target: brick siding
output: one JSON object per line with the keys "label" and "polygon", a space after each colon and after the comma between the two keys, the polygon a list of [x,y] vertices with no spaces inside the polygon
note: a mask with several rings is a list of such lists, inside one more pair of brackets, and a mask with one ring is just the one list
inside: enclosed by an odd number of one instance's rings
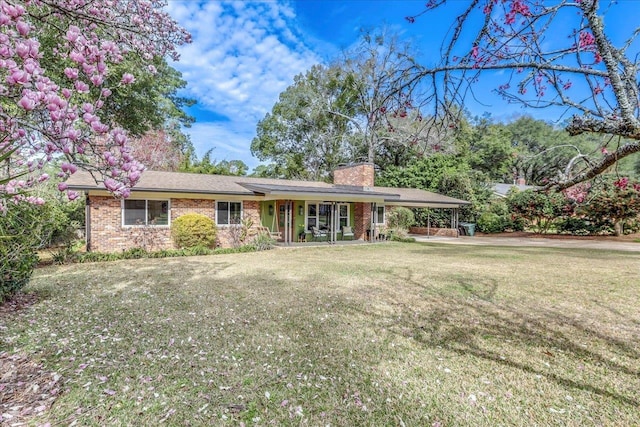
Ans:
{"label": "brick siding", "polygon": [[337,168],[333,173],[334,179],[334,184],[339,185],[346,185],[364,187],[372,187],[374,184],[374,166],[370,163],[361,163],[358,164]]}
{"label": "brick siding", "polygon": [[366,239],[366,231],[370,228],[371,224],[371,203],[354,203],[355,207],[354,208],[355,212],[354,219],[354,239]]}
{"label": "brick siding", "polygon": [[[174,248],[169,226],[132,226],[122,227],[121,201],[110,196],[90,196],[90,240],[88,246],[91,251],[104,252],[118,252],[137,247],[146,246],[148,250],[157,250]],[[203,199],[187,199],[173,198],[170,200],[171,222],[187,213],[197,213],[205,215],[215,221],[215,201]],[[243,201],[243,217],[252,219],[254,228],[260,225],[260,206],[258,201]],[[233,238],[228,227],[218,226],[218,244],[223,247],[233,246]]]}
{"label": "brick siding", "polygon": [[429,229],[426,227],[410,227],[409,232],[413,234],[426,235],[433,236],[454,237],[458,237],[458,230],[449,228],[442,228],[430,227]]}

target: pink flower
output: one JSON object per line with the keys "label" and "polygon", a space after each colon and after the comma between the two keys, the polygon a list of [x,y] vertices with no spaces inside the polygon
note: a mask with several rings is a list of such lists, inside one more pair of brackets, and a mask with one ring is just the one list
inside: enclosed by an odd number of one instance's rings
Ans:
{"label": "pink flower", "polygon": [[66,37],[67,40],[73,43],[77,40],[79,36],[81,31],[80,30],[77,26],[70,26],[67,32]]}
{"label": "pink flower", "polygon": [[89,86],[85,83],[79,80],[77,80],[74,84],[74,85],[76,89],[79,93],[88,93],[89,91]]}
{"label": "pink flower", "polygon": [[35,100],[25,95],[25,96],[22,97],[18,103],[24,110],[29,111],[34,110],[37,104]]}
{"label": "pink flower", "polygon": [[23,21],[18,21],[16,25],[16,28],[22,37],[27,36],[30,31],[30,25],[27,23]]}
{"label": "pink flower", "polygon": [[595,42],[595,39],[593,35],[589,32],[585,31],[581,31],[579,35],[579,47],[583,49],[593,47]]}
{"label": "pink flower", "polygon": [[133,83],[135,81],[135,77],[131,74],[130,73],[126,73],[122,75],[121,83],[125,85]]}
{"label": "pink flower", "polygon": [[624,177],[620,178],[614,182],[614,186],[615,186],[620,189],[626,189],[629,182],[629,180],[627,177]]}
{"label": "pink flower", "polygon": [[79,197],[79,193],[75,191],[68,191],[67,194],[68,199],[71,201],[72,201],[78,198]]}
{"label": "pink flower", "polygon": [[64,73],[67,78],[74,80],[78,78],[79,69],[67,67],[66,69],[65,67]]}
{"label": "pink flower", "polygon": [[58,190],[62,192],[63,191],[64,191],[68,188],[68,184],[64,182],[62,182],[58,184]]}
{"label": "pink flower", "polygon": [[73,174],[77,171],[77,166],[71,163],[65,162],[64,161],[61,165],[61,170],[66,173]]}
{"label": "pink flower", "polygon": [[69,58],[73,61],[79,64],[81,64],[85,62],[86,61],[85,57],[81,53],[74,51],[70,53]]}
{"label": "pink flower", "polygon": [[24,71],[17,69],[16,69],[6,79],[9,84],[18,84],[22,85],[27,83],[30,79],[29,74]]}

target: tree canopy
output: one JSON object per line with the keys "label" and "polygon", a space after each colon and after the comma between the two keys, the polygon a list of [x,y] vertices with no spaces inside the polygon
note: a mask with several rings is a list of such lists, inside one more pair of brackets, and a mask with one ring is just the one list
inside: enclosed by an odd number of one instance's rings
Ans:
{"label": "tree canopy", "polygon": [[440,62],[423,68],[416,77],[432,82],[429,98],[432,107],[448,109],[453,105],[463,105],[468,96],[473,93],[473,86],[482,75],[496,71],[506,72],[504,81],[494,89],[507,101],[534,108],[561,107],[573,115],[565,128],[570,135],[589,133],[601,134],[610,137],[602,140],[600,155],[596,157],[581,155],[573,162],[562,176],[556,177],[550,184],[559,189],[564,189],[602,173],[619,160],[640,150],[640,107],[638,80],[638,30],[632,31],[626,39],[613,41],[611,28],[607,27],[606,14],[617,5],[614,1],[603,4],[597,0],[570,1],[566,0],[545,1],[527,0],[453,2],[445,0],[430,0],[422,12],[406,19],[413,24],[417,20],[442,19],[438,14],[443,8],[460,7],[460,13],[443,39]]}

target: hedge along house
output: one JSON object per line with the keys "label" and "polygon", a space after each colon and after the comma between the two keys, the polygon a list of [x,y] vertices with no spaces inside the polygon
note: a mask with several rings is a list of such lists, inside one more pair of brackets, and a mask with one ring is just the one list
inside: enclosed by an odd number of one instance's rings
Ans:
{"label": "hedge along house", "polygon": [[218,244],[223,247],[232,246],[237,238],[237,225],[241,222],[256,230],[267,228],[285,244],[302,240],[311,240],[313,227],[321,230],[329,242],[340,240],[343,227],[351,227],[355,239],[365,239],[376,236],[376,231],[385,225],[387,212],[395,206],[441,208],[451,208],[451,229],[457,236],[458,209],[469,202],[417,189],[380,187],[374,187],[374,168],[372,164],[362,163],[343,167],[334,170],[334,183],[213,175],[152,171],[145,171],[127,199],[115,199],[102,185],[96,184],[90,174],[81,172],[74,174],[68,181],[68,188],[85,193],[87,202],[86,217],[87,249],[92,251],[113,252],[141,246],[140,238],[152,240],[154,249],[173,248],[170,223],[185,213],[201,213],[213,219],[218,229]]}

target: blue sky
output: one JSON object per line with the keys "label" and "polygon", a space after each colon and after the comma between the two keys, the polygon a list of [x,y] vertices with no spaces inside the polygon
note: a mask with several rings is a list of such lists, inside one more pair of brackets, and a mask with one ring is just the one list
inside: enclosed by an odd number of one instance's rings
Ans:
{"label": "blue sky", "polygon": [[[357,42],[362,30],[385,27],[412,42],[423,65],[437,61],[442,38],[457,15],[457,10],[467,2],[454,2],[444,19],[437,20],[421,19],[411,26],[403,17],[421,12],[426,1],[338,0],[260,1],[218,1],[170,0],[168,12],[193,35],[193,43],[180,49],[181,60],[173,66],[181,71],[188,85],[184,94],[197,100],[198,104],[189,111],[198,120],[188,132],[199,156],[214,147],[213,157],[218,160],[242,159],[252,169],[260,163],[250,155],[250,143],[255,134],[256,124],[272,107],[281,92],[292,83],[294,76],[304,72],[316,63],[326,63]],[[489,110],[494,118],[503,119],[526,113],[548,119],[542,111],[526,110],[500,102],[486,90],[482,95],[485,105],[467,106],[475,115]],[[640,16],[640,2],[633,0],[622,1],[636,12],[632,16]],[[621,22],[632,23],[636,20],[613,17]]]}

